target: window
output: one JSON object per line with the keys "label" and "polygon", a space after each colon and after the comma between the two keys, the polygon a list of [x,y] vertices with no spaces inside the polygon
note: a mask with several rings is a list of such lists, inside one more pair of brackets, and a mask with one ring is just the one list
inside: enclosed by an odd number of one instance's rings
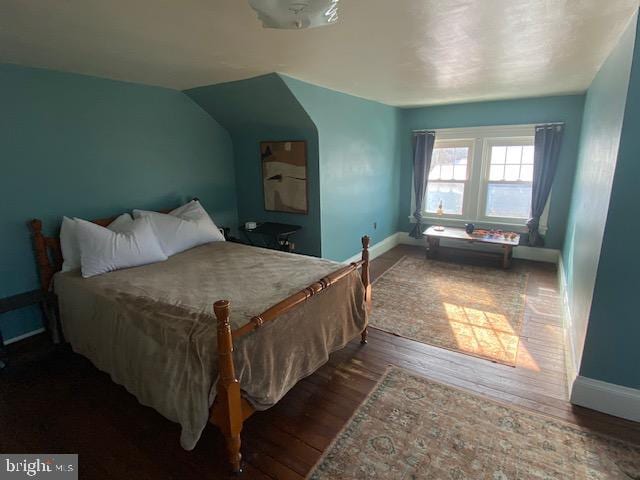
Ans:
{"label": "window", "polygon": [[464,198],[468,176],[469,155],[473,147],[471,142],[453,142],[439,142],[438,146],[434,148],[425,198],[425,211],[432,214],[436,212],[441,202],[445,214],[462,216]]}
{"label": "window", "polygon": [[[448,219],[453,223],[477,222],[489,225],[524,226],[530,215],[534,157],[534,125],[523,126],[483,127],[464,129],[444,129],[436,131],[436,137],[423,208],[423,217]],[[541,219],[541,231],[545,232],[547,215],[546,209]],[[443,209],[443,216],[436,216],[440,203]]]}
{"label": "window", "polygon": [[488,159],[488,169],[483,190],[486,194],[485,198],[483,216],[487,218],[519,220],[525,221],[530,217],[533,172],[533,139],[529,138],[501,140],[486,140]]}

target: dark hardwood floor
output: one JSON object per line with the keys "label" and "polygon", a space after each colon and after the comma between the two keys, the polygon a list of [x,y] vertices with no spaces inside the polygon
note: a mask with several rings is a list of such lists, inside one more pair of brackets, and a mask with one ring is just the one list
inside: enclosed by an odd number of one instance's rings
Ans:
{"label": "dark hardwood floor", "polygon": [[[554,266],[515,260],[513,268],[530,272],[525,319],[516,368],[430,346],[370,329],[369,344],[363,347],[356,339],[345,348],[333,354],[328,364],[298,384],[272,409],[256,414],[246,422],[243,434],[244,476],[248,479],[303,479],[391,363],[429,378],[475,392],[500,401],[562,419],[613,436],[640,443],[640,425],[568,404],[567,397],[559,297]],[[224,461],[222,437],[214,427],[208,426],[193,452],[183,451],[178,444],[179,428],[151,409],[140,405],[125,389],[114,384],[107,375],[96,370],[88,361],[66,348],[55,349],[39,348],[46,343],[41,336],[11,347],[14,360],[10,367],[0,373],[0,451],[19,453],[79,453],[80,479],[214,479],[227,477],[227,466]],[[372,274],[375,279],[404,255],[424,255],[417,247],[398,246],[372,262]],[[459,252],[453,254],[443,251],[443,256],[451,261],[486,262]]]}

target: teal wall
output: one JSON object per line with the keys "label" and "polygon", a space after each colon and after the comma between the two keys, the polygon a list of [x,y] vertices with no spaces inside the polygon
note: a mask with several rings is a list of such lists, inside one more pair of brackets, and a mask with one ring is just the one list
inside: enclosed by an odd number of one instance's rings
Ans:
{"label": "teal wall", "polygon": [[[0,230],[2,234],[2,248],[0,252],[0,298],[39,287],[27,221],[35,217],[43,219],[47,232],[55,233],[63,214],[88,218],[104,217],[135,208],[171,207],[194,196],[199,198],[218,224],[234,226],[237,220],[232,144],[228,133],[203,110],[181,92],[66,73],[0,64],[0,136],[2,173],[0,177]],[[0,317],[3,334],[8,339],[39,327],[41,318],[37,309],[28,308]]]}
{"label": "teal wall", "polygon": [[640,175],[640,41],[637,31],[637,16],[634,17],[619,42],[602,67],[588,91],[584,119],[584,126],[569,229],[563,253],[574,325],[574,338],[579,346],[585,337],[580,375],[633,388],[640,388],[640,317],[637,302],[640,259],[636,251],[636,239],[640,238],[640,194],[637,186]]}
{"label": "teal wall", "polygon": [[[229,132],[233,141],[236,170],[236,187],[239,219],[241,223],[248,221],[271,221],[302,225],[303,229],[292,238],[296,242],[296,252],[317,256],[321,256],[320,187],[318,155],[318,132],[313,122],[278,74],[270,74],[250,79],[196,88],[185,92],[223,125]],[[260,142],[271,140],[307,140],[308,186],[309,215],[273,212],[267,212],[264,208],[262,176],[259,146]]]}
{"label": "teal wall", "polygon": [[366,234],[370,236],[374,244],[397,232],[399,205],[400,146],[398,140],[399,112],[396,108],[344,94],[287,77],[282,78],[310,116],[317,127],[319,138],[320,192],[321,205],[322,257],[341,261],[347,259],[360,251],[360,237]]}
{"label": "teal wall", "polygon": [[[373,244],[396,232],[398,222],[399,174],[398,109],[330,90],[276,74],[270,74],[251,79],[191,89],[185,92],[230,131],[233,140],[236,169],[237,202],[240,222],[251,220],[270,220],[303,225],[303,230],[296,235],[297,252],[343,260],[360,251],[360,236],[370,234]],[[309,215],[268,212],[264,211],[259,143],[264,140],[306,140],[308,148]]]}
{"label": "teal wall", "polygon": [[[343,261],[358,252],[360,236],[368,233],[375,244],[400,230],[408,231],[411,200],[411,132],[415,129],[527,124],[564,121],[566,128],[559,166],[552,191],[546,247],[561,248],[572,320],[572,333],[581,375],[640,389],[639,318],[633,301],[640,262],[629,239],[640,238],[640,201],[636,184],[640,174],[640,52],[634,19],[596,76],[587,94],[415,108],[395,108],[274,74],[181,92],[72,74],[0,64],[0,138],[2,165],[0,215],[4,244],[0,257],[0,297],[39,287],[26,221],[34,217],[43,218],[47,232],[55,232],[63,214],[95,219],[135,208],[166,208],[197,195],[219,224],[236,228],[240,221],[265,220],[299,224],[304,228],[295,238],[299,252]],[[309,215],[302,215],[264,211],[259,144],[263,140],[306,140],[308,149]],[[41,316],[36,308],[28,308],[0,317],[6,339],[38,328]]]}
{"label": "teal wall", "polygon": [[549,208],[548,230],[545,239],[546,247],[558,249],[562,247],[569,208],[579,140],[584,100],[584,95],[562,96],[470,103],[417,108],[405,108],[401,110],[402,120],[402,155],[399,222],[399,230],[410,231],[412,168],[412,131],[420,129],[454,128],[499,125],[533,124],[560,121],[565,122],[565,133],[555,180],[553,185]]}

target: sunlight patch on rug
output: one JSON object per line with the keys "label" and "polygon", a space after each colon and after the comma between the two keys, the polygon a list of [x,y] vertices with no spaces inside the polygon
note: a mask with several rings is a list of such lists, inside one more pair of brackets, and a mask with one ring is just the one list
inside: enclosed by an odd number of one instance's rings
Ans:
{"label": "sunlight patch on rug", "polygon": [[477,356],[515,367],[524,313],[527,274],[493,268],[441,262],[407,255],[392,267],[375,282],[373,293],[373,306],[369,322],[373,327],[424,343]]}

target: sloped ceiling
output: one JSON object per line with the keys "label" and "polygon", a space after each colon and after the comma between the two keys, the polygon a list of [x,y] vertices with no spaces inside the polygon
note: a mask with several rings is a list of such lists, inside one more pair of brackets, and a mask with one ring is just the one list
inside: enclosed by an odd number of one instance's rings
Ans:
{"label": "sloped ceiling", "polygon": [[[318,131],[313,121],[280,76],[276,73],[253,78],[187,90],[184,92],[228,130],[233,142],[236,179],[236,194],[240,221],[271,221],[299,225],[304,228],[295,234],[296,252],[321,256],[320,193]],[[305,140],[307,147],[307,187],[309,211],[307,215],[267,211],[264,207],[262,169],[259,146],[261,141]]]}
{"label": "sloped ceiling", "polygon": [[267,126],[271,128],[287,128],[294,127],[315,129],[315,125],[305,110],[300,104],[289,88],[278,74],[273,73],[249,79],[207,86],[186,90],[185,93],[232,133],[244,128],[250,128],[258,126]]}
{"label": "sloped ceiling", "polygon": [[0,4],[0,61],[63,70],[180,89],[243,79],[275,71],[328,88],[393,105],[419,105],[580,92],[586,89],[638,4],[638,0],[341,0],[339,24],[328,27],[300,31],[264,30],[246,0],[3,0]]}

